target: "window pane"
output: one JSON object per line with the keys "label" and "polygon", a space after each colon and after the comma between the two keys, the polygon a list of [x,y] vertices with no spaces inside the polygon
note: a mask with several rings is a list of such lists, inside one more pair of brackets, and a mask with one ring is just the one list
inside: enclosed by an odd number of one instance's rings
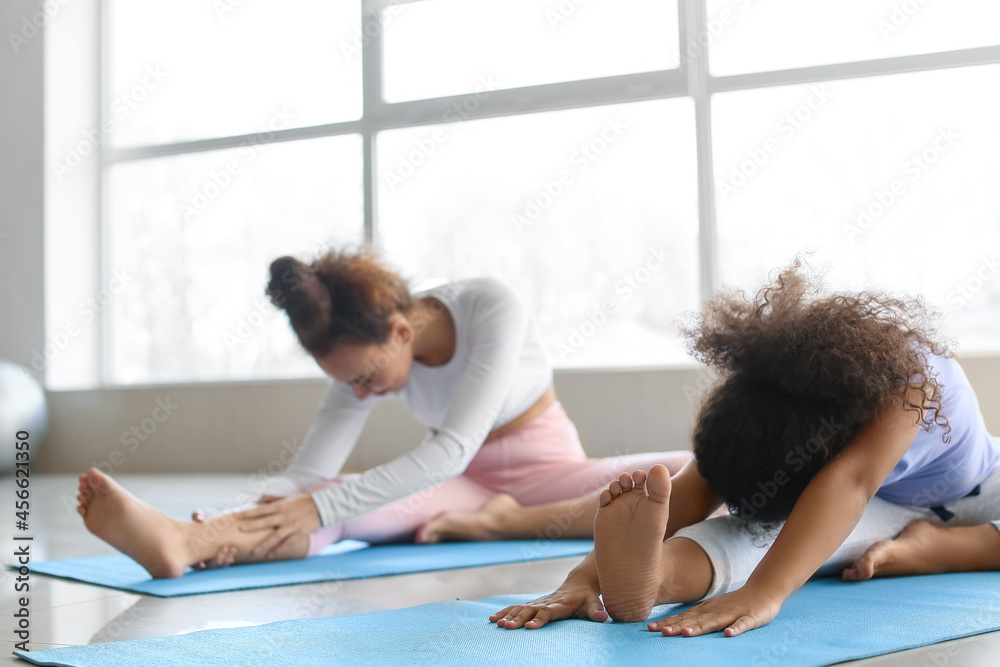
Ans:
{"label": "window pane", "polygon": [[390,6],[383,11],[384,39],[384,82],[386,99],[392,102],[460,94],[487,89],[508,88],[676,68],[678,60],[677,0],[590,0],[586,2],[538,2],[534,0],[426,0]]}
{"label": "window pane", "polygon": [[994,0],[949,0],[945,2],[927,2],[923,0],[839,0],[835,2],[803,2],[799,0],[769,0],[763,3],[744,0],[708,0],[711,72],[716,75],[776,70],[986,46],[1000,43],[1000,4]]}
{"label": "window pane", "polygon": [[[165,143],[351,120],[361,116],[361,58],[355,43],[360,43],[360,0],[255,0],[251,2],[207,2],[203,0],[178,0],[158,3],[111,0],[110,105],[111,136],[116,146]],[[275,110],[280,110],[286,118],[274,120]]]}
{"label": "window pane", "polygon": [[264,296],[270,261],[284,253],[309,258],[333,243],[358,242],[362,239],[361,138],[355,135],[296,142],[262,145],[120,164],[110,168],[109,203],[112,271],[122,272],[124,285],[113,299],[113,380],[125,383],[319,375],[313,361],[300,350],[283,315]]}
{"label": "window pane", "polygon": [[380,237],[389,257],[414,279],[451,279],[490,275],[504,280],[524,296],[539,319],[544,340],[553,362],[560,366],[652,365],[686,360],[674,327],[678,313],[695,308],[698,302],[697,207],[693,107],[688,99],[673,99],[388,131],[378,136]]}
{"label": "window pane", "polygon": [[995,156],[1000,142],[1000,65],[719,94],[713,98],[715,162],[721,265],[727,283],[745,285],[759,280],[770,269],[788,263],[799,250],[815,249],[814,261],[828,265],[833,284],[873,285],[904,293],[925,295],[928,301],[946,312],[943,330],[958,336],[962,351],[1000,348],[1000,266],[996,265],[1000,241],[1000,166]]}

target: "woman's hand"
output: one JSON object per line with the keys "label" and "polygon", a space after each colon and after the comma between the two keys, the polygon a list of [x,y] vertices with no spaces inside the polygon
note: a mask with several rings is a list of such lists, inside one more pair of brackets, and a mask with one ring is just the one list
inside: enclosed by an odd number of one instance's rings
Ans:
{"label": "woman's hand", "polygon": [[[238,512],[242,509],[254,505],[254,503],[239,505],[221,505],[207,510],[197,509],[192,512],[192,521],[198,523],[202,523],[221,516]],[[286,496],[263,495],[257,500],[255,504],[262,504],[274,502]]]}
{"label": "woman's hand", "polygon": [[317,508],[310,495],[296,494],[267,502],[262,498],[261,503],[258,507],[240,512],[236,516],[241,522],[240,530],[244,532],[272,529],[271,533],[255,546],[251,553],[255,555],[263,554],[268,558],[272,558],[280,547],[288,540],[298,535],[307,535],[319,528],[320,522]]}
{"label": "woman's hand", "polygon": [[710,599],[682,613],[647,625],[651,631],[661,631],[664,636],[672,636],[681,635],[687,637],[702,635],[723,630],[726,637],[734,637],[746,631],[766,625],[778,614],[783,600],[776,596],[761,592],[745,585],[743,588]]}
{"label": "woman's hand", "polygon": [[236,546],[222,546],[214,558],[209,560],[201,561],[193,565],[194,569],[202,570],[223,568],[231,565],[235,562],[235,558],[238,551]]}
{"label": "woman's hand", "polygon": [[528,629],[540,628],[548,622],[569,618],[586,618],[598,622],[604,622],[608,617],[599,596],[598,590],[584,586],[568,586],[564,585],[560,589],[524,604],[509,606],[488,617],[491,622],[496,622],[499,627],[510,629],[524,627]]}

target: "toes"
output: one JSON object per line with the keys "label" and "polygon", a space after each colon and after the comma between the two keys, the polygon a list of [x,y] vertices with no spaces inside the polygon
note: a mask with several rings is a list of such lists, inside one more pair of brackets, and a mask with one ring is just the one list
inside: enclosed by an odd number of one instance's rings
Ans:
{"label": "toes", "polygon": [[630,491],[633,487],[633,480],[631,476],[627,473],[622,473],[618,479],[623,491]]}
{"label": "toes", "polygon": [[594,609],[588,612],[589,618],[593,621],[602,623],[608,620],[609,616],[605,610],[601,609]]}
{"label": "toes", "polygon": [[622,486],[618,480],[613,480],[610,484],[608,488],[612,496],[612,498],[616,498],[622,494],[623,490]]}
{"label": "toes", "polygon": [[100,472],[93,468],[91,468],[87,474],[87,480],[92,491],[97,491],[102,490],[105,486],[105,481],[103,476]]}
{"label": "toes", "polygon": [[671,484],[669,472],[665,466],[658,464],[650,468],[646,485],[648,495],[652,500],[663,503],[668,501],[671,488]]}
{"label": "toes", "polygon": [[633,479],[635,488],[640,489],[644,487],[646,483],[647,476],[644,470],[637,470],[632,473],[632,479]]}
{"label": "toes", "polygon": [[604,507],[611,503],[613,497],[611,493],[608,489],[604,489],[601,493],[599,497],[599,507]]}

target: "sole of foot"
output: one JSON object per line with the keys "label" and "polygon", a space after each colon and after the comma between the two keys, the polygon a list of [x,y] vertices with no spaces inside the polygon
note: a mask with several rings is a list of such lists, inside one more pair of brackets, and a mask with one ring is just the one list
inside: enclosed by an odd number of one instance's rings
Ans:
{"label": "sole of foot", "polygon": [[662,577],[661,560],[663,539],[669,514],[670,479],[668,470],[663,465],[655,465],[647,473],[642,472],[624,473],[601,494],[594,527],[596,560],[601,590],[606,610],[613,620],[623,622],[645,621],[655,604]]}

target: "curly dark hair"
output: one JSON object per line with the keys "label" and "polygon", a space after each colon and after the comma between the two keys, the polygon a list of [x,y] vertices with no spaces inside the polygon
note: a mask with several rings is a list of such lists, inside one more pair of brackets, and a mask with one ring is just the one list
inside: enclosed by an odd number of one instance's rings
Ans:
{"label": "curly dark hair", "polygon": [[[838,456],[884,405],[895,405],[922,415],[925,429],[935,423],[949,430],[946,418],[940,413],[942,390],[927,363],[929,354],[951,355],[943,344],[934,340],[933,317],[920,298],[899,298],[877,293],[825,294],[797,260],[751,298],[739,291],[720,293],[706,303],[694,322],[681,328],[692,355],[721,374],[699,407],[693,434],[693,448],[699,470],[735,515],[763,526],[785,520],[807,484],[821,468]],[[911,402],[910,388],[922,390],[922,403]]]}
{"label": "curly dark hair", "polygon": [[274,305],[285,310],[302,346],[315,357],[325,356],[338,344],[381,344],[387,341],[390,330],[390,318],[395,313],[408,314],[412,309],[413,301],[405,281],[397,274],[383,265],[368,247],[357,250],[334,250],[308,264],[289,256],[277,258],[270,265],[271,278],[266,291]]}

